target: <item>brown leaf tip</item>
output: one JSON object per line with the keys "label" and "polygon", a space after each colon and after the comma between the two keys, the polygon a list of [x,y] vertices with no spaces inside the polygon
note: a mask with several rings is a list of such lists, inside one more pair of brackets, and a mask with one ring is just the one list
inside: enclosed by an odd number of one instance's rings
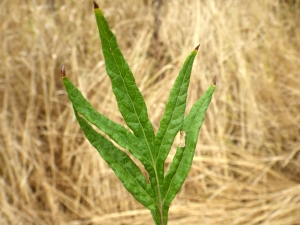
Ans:
{"label": "brown leaf tip", "polygon": [[99,8],[98,4],[94,1],[93,0],[94,5],[94,9],[98,9]]}
{"label": "brown leaf tip", "polygon": [[198,50],[200,46],[200,44],[194,48],[196,49],[194,50],[198,51]]}
{"label": "brown leaf tip", "polygon": [[65,66],[63,65],[62,64],[61,70],[61,74],[62,78],[66,78]]}
{"label": "brown leaf tip", "polygon": [[213,84],[216,85],[217,81],[216,75],[213,80]]}

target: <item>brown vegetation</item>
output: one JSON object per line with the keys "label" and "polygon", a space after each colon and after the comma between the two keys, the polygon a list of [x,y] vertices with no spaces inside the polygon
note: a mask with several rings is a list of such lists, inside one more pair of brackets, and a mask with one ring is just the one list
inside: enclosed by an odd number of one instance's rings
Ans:
{"label": "brown vegetation", "polygon": [[[188,100],[188,110],[212,82],[213,77],[217,75],[217,87],[200,135],[193,166],[186,182],[171,206],[169,224],[212,224],[250,225],[254,224],[291,225],[300,224],[300,20],[299,1],[260,0],[246,1],[228,1],[178,0],[162,1],[158,16],[156,5],[152,1],[126,0],[98,1],[115,33],[126,59],[131,67],[148,106],[148,112],[157,130],[169,91],[185,58],[194,47],[201,43],[193,71]],[[106,73],[91,2],[83,0],[74,1],[48,0],[23,1],[1,0],[0,5],[0,212],[0,224],[82,224],[153,224],[150,213],[128,193],[95,150],[85,139],[75,119],[60,78],[60,66],[64,62],[69,77],[100,112],[123,124]],[[173,151],[166,162],[170,163]]]}

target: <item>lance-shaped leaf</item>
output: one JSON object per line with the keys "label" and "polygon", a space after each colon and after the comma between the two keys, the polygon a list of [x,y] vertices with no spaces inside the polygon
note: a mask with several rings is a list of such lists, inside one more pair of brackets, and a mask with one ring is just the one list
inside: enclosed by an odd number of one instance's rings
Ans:
{"label": "lance-shaped leaf", "polygon": [[93,124],[98,128],[109,136],[113,140],[119,145],[130,151],[131,154],[141,161],[147,170],[151,170],[149,169],[152,168],[151,164],[148,159],[144,157],[141,153],[141,149],[144,147],[137,137],[121,125],[109,119],[103,115],[97,112],[91,105],[84,97],[81,93],[67,77],[64,77],[63,80],[68,96],[73,105],[73,108],[85,118],[89,122]]}
{"label": "lance-shaped leaf", "polygon": [[107,73],[111,79],[113,91],[116,97],[119,109],[127,125],[142,142],[144,145],[143,154],[152,161],[154,166],[154,159],[151,151],[154,149],[154,133],[152,125],[149,119],[146,106],[143,97],[136,84],[132,73],[120,50],[115,36],[110,29],[106,20],[98,5],[94,2],[94,10],[97,23],[102,44],[102,49],[105,60],[106,68]]}
{"label": "lance-shaped leaf", "polygon": [[74,108],[76,117],[86,137],[90,142],[97,150],[100,154],[102,158],[106,161],[113,170],[124,186],[133,196],[135,198],[147,208],[152,211],[155,210],[154,195],[153,191],[150,185],[147,183],[145,178],[142,173],[138,167],[130,158],[127,154],[119,149],[103,136],[93,129],[93,127],[83,118],[79,116],[79,115]]}
{"label": "lance-shaped leaf", "polygon": [[199,131],[202,125],[208,106],[210,102],[215,89],[215,85],[213,83],[198,101],[194,104],[189,113],[185,119],[183,124],[182,131],[186,133],[184,147],[178,147],[176,153],[168,171],[164,179],[162,195],[163,195],[163,201],[164,207],[168,207],[171,202],[180,189],[186,178],[191,167],[196,145],[198,140]]}
{"label": "lance-shaped leaf", "polygon": [[115,36],[110,29],[106,20],[99,6],[94,1],[94,11],[98,27],[107,73],[112,81],[112,88],[116,98],[119,110],[121,113],[127,125],[140,140],[145,147],[140,150],[141,154],[151,162],[152,167],[146,167],[153,190],[158,202],[161,196],[160,189],[161,184],[157,174],[156,165],[155,167],[154,145],[155,137],[151,121],[149,119],[147,109],[143,97],[136,84],[132,73],[123,55],[120,50]]}
{"label": "lance-shaped leaf", "polygon": [[184,118],[184,114],[186,107],[187,92],[190,81],[191,72],[194,60],[196,55],[198,51],[199,45],[191,53],[187,58],[177,78],[171,90],[169,98],[167,102],[164,114],[161,120],[159,128],[155,138],[155,146],[157,153],[157,162],[156,164],[160,180],[164,179],[163,178],[164,172],[164,163],[167,156],[168,155],[175,137],[178,132],[181,128],[183,123]]}

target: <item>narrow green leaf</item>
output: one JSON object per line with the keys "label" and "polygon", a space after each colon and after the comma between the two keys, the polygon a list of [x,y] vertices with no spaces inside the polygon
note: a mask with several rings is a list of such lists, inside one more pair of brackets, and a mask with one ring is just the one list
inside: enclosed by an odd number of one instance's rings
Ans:
{"label": "narrow green leaf", "polygon": [[170,168],[165,177],[163,185],[163,203],[164,207],[168,207],[171,202],[174,198],[180,189],[186,178],[191,167],[196,145],[198,140],[199,131],[202,125],[208,106],[210,102],[216,86],[212,84],[199,100],[195,103],[187,116],[184,121],[182,129],[186,134],[185,139],[185,147],[178,147],[172,163],[171,162]]}
{"label": "narrow green leaf", "polygon": [[160,188],[161,184],[158,178],[155,162],[155,158],[154,151],[155,153],[154,143],[155,139],[153,127],[148,115],[147,108],[142,95],[136,84],[132,73],[123,55],[120,50],[115,36],[110,29],[106,20],[100,8],[97,6],[94,7],[94,11],[98,27],[100,37],[102,45],[102,49],[105,61],[106,69],[107,73],[111,79],[113,92],[115,94],[119,109],[128,127],[132,130],[134,134],[142,143],[144,147],[141,151],[141,154],[151,162],[151,167],[146,167],[152,187],[158,202],[160,202]]}
{"label": "narrow green leaf", "polygon": [[100,154],[102,158],[106,161],[113,170],[118,178],[120,179],[126,189],[143,205],[150,210],[155,210],[154,195],[151,186],[147,183],[145,178],[142,173],[138,167],[130,158],[127,154],[119,149],[115,146],[108,140],[102,135],[95,131],[89,123],[83,118],[79,116],[79,115],[74,108],[76,117],[86,137],[90,142],[97,150]]}
{"label": "narrow green leaf", "polygon": [[74,109],[84,117],[88,121],[93,124],[98,128],[109,136],[113,140],[119,145],[130,151],[130,153],[142,162],[146,169],[150,170],[151,164],[149,160],[142,155],[143,145],[136,136],[130,132],[125,128],[121,125],[114,122],[103,115],[97,112],[85,98],[72,82],[67,79],[69,78],[64,77],[63,80],[68,96],[73,105]]}
{"label": "narrow green leaf", "polygon": [[133,75],[118,46],[116,38],[110,29],[106,20],[100,8],[96,8],[94,10],[97,23],[102,44],[102,48],[106,66],[106,70],[111,80],[114,93],[116,97],[119,109],[127,125],[143,143],[147,151],[144,151],[143,154],[154,162],[152,152],[154,145],[154,133],[152,125],[149,119],[146,106],[143,97],[136,84]]}
{"label": "narrow green leaf", "polygon": [[181,128],[183,123],[184,118],[184,114],[186,106],[187,92],[190,81],[190,79],[193,63],[198,50],[198,45],[186,59],[184,64],[171,90],[164,114],[160,123],[160,126],[156,135],[155,140],[155,145],[157,153],[157,160],[156,164],[159,178],[162,182],[164,173],[164,163],[167,156],[168,155],[175,137],[178,132]]}

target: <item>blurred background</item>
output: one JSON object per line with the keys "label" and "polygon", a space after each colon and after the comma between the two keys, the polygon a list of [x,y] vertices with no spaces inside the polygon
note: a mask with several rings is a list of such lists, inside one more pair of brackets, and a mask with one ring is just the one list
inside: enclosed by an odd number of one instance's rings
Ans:
{"label": "blurred background", "polygon": [[[209,0],[126,0],[97,0],[102,9],[136,78],[137,83],[145,98],[150,118],[156,132],[170,90],[186,57],[197,45],[201,44],[193,69],[188,98],[187,111],[212,83],[213,76],[217,76],[217,87],[201,130],[192,168],[180,192],[171,205],[169,216],[169,225],[218,224],[246,225],[259,224],[270,225],[296,225],[300,223],[300,1],[260,0]],[[28,1],[0,0],[0,192],[0,224],[63,224],[74,225],[111,224],[127,225],[153,224],[150,213],[127,192],[113,172],[84,137],[75,118],[60,77],[60,66],[65,63],[67,75],[97,110],[120,124],[124,124],[111,89],[110,80],[106,74],[101,47],[93,11],[93,1],[33,0]],[[175,152],[173,148],[165,164],[170,164]],[[174,147],[179,144],[175,140]]]}

